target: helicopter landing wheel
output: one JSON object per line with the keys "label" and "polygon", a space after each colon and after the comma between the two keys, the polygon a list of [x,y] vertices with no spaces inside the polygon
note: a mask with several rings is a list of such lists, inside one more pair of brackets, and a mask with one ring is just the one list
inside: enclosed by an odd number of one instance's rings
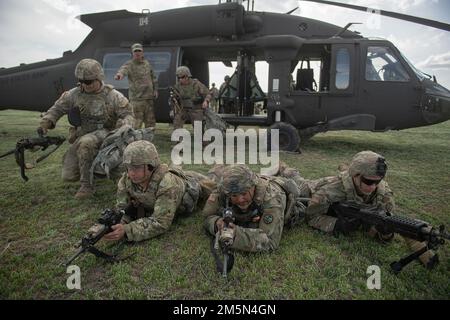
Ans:
{"label": "helicopter landing wheel", "polygon": [[[274,129],[279,129],[279,150],[281,151],[298,152],[301,140],[301,139],[297,129],[290,124],[283,122],[278,122],[269,127],[269,132]],[[270,144],[270,140],[268,140],[269,146]],[[271,137],[270,133],[269,134]]]}

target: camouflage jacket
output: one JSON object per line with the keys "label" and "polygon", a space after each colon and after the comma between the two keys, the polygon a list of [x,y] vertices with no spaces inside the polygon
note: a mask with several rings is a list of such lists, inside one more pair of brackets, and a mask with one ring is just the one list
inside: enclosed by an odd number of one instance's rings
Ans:
{"label": "camouflage jacket", "polygon": [[128,61],[119,69],[118,73],[128,77],[129,83],[129,100],[139,100],[154,99],[154,91],[158,91],[158,85],[156,76],[152,67],[148,60],[138,61],[133,59]]}
{"label": "camouflage jacket", "polygon": [[[259,221],[255,222],[252,221],[251,213],[239,213],[239,208],[233,208],[235,219],[235,239],[231,248],[238,250],[250,252],[262,252],[277,249],[281,238],[284,225],[284,217],[286,206],[286,194],[277,183],[264,179],[260,179],[256,186],[253,205],[261,209]],[[226,198],[216,190],[211,194],[206,203],[203,210],[203,214],[206,218],[205,223],[205,227],[211,235],[216,235],[215,224],[221,216],[219,215],[226,206]]]}
{"label": "camouflage jacket", "polygon": [[43,116],[41,122],[51,122],[51,128],[54,128],[58,120],[72,109],[78,107],[80,111],[81,125],[78,136],[98,130],[112,130],[116,128],[119,118],[121,121],[121,125],[128,125],[133,126],[134,120],[132,113],[132,108],[128,100],[119,92],[110,85],[103,85],[99,93],[85,93],[78,87],[72,89],[63,93],[59,99],[55,103]]}
{"label": "camouflage jacket", "polygon": [[219,95],[219,91],[215,86],[213,89],[212,87],[209,91],[209,95],[210,94],[212,98],[217,99],[218,99]]}
{"label": "camouflage jacket", "polygon": [[[165,164],[161,164],[152,175],[150,182],[146,190],[135,184],[128,178],[127,173],[124,173],[118,183],[117,198],[117,209],[125,209],[131,202],[137,209],[137,216],[133,217],[129,215],[125,215],[123,220],[126,236],[129,241],[140,241],[154,237],[166,232],[172,223],[175,216],[181,214],[189,213],[193,211],[197,201],[201,194],[200,185],[194,182],[198,180],[196,176],[192,181],[188,172],[185,173],[180,170],[170,169]],[[190,195],[191,191],[198,192],[195,196]]]}
{"label": "camouflage jacket", "polygon": [[368,196],[362,196],[357,193],[352,179],[347,170],[342,172],[337,176],[317,180],[312,190],[312,196],[306,212],[308,224],[313,227],[321,230],[325,232],[332,232],[334,228],[337,218],[327,214],[330,205],[336,202],[351,201],[376,207],[387,211],[392,212],[395,206],[392,192],[388,185],[384,180],[380,182],[375,192]]}
{"label": "camouflage jacket", "polygon": [[181,107],[184,109],[198,109],[202,108],[202,104],[205,99],[211,101],[211,96],[207,87],[198,80],[196,79],[191,79],[187,85],[181,85],[180,83],[176,83],[174,87],[176,91],[181,103]]}

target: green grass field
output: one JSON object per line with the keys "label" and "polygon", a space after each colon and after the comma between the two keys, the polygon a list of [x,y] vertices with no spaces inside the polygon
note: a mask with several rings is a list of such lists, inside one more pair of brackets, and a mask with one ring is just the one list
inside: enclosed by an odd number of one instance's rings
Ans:
{"label": "green grass field", "polygon": [[[217,273],[209,248],[209,240],[202,228],[202,220],[199,214],[177,219],[168,233],[151,240],[136,244],[120,246],[102,243],[98,246],[108,252],[119,251],[122,255],[135,254],[131,259],[115,264],[108,264],[89,254],[82,255],[75,263],[81,268],[81,290],[70,290],[65,286],[69,275],[61,264],[76,251],[74,246],[98,217],[103,209],[114,206],[115,200],[115,186],[112,181],[98,181],[96,197],[85,201],[76,201],[73,196],[79,187],[78,183],[65,183],[60,179],[61,159],[69,144],[65,143],[62,147],[27,174],[30,179],[26,184],[20,177],[19,169],[12,156],[0,160],[0,299],[448,299],[450,295],[450,247],[449,242],[439,250],[441,264],[430,272],[414,261],[397,276],[389,272],[389,263],[409,253],[406,246],[398,236],[390,245],[382,245],[358,233],[348,237],[337,238],[319,233],[303,225],[287,230],[283,236],[279,250],[269,254],[236,254],[234,268],[226,281]],[[281,154],[279,158],[300,170],[303,176],[310,179],[336,174],[338,164],[347,162],[355,152],[370,149],[386,156],[389,166],[387,180],[394,191],[398,208],[397,213],[425,220],[433,224],[445,224],[450,228],[450,121],[439,125],[396,132],[380,133],[356,132],[332,132],[315,136],[302,147],[302,154]],[[0,111],[0,154],[13,148],[20,137],[33,136],[39,120],[38,112]],[[155,142],[163,162],[170,162],[170,131],[167,124],[159,124]],[[381,290],[367,290],[367,267],[376,264],[381,267]],[[50,135],[67,135],[67,124],[64,119]],[[183,167],[206,173],[209,166],[192,165]],[[38,155],[28,154],[30,158]]]}

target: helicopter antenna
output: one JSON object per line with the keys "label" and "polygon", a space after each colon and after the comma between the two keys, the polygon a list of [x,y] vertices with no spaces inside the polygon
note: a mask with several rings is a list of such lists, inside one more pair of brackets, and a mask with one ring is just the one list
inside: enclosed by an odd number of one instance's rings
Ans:
{"label": "helicopter antenna", "polygon": [[355,22],[351,22],[349,23],[338,33],[331,38],[339,37],[351,26],[355,24],[361,24],[363,23]]}
{"label": "helicopter antenna", "polygon": [[337,6],[368,12],[372,13],[376,13],[381,15],[399,19],[408,21],[443,30],[450,31],[450,25],[445,23],[428,19],[397,13],[389,11],[374,9],[366,7],[347,4],[323,0],[302,0],[307,1]]}
{"label": "helicopter antenna", "polygon": [[287,12],[286,14],[290,15],[291,14],[296,11],[299,7],[297,5],[297,7]]}

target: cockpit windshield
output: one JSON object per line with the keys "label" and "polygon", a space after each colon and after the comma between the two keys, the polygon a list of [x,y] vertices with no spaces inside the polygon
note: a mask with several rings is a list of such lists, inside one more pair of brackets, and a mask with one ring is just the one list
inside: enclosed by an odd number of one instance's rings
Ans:
{"label": "cockpit windshield", "polygon": [[408,64],[414,72],[415,72],[419,79],[421,81],[426,78],[432,79],[430,78],[433,78],[429,75],[423,72],[416,68],[412,62],[402,53],[400,51],[400,53],[403,58]]}

